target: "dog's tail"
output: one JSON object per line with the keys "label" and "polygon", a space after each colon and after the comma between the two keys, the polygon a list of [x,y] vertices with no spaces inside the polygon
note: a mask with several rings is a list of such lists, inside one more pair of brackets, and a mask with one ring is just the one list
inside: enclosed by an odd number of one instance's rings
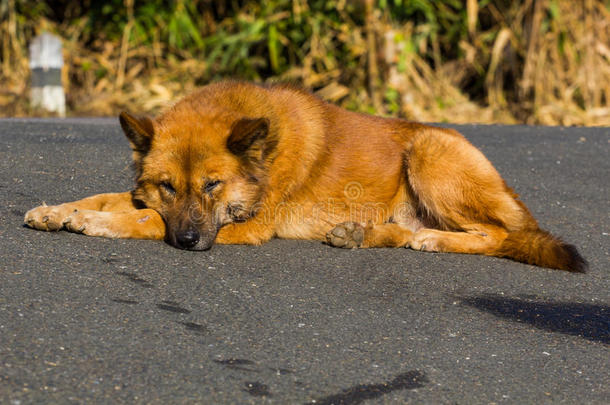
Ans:
{"label": "dog's tail", "polygon": [[585,273],[588,267],[587,261],[580,255],[575,246],[569,244],[554,236],[548,232],[540,229],[512,231],[493,254],[497,256],[509,258],[518,261],[543,267],[563,270],[574,272]]}

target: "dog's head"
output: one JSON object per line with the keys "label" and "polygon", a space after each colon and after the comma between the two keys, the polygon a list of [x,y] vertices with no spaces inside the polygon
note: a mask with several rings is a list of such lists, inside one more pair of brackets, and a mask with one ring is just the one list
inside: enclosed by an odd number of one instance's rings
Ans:
{"label": "dog's head", "polygon": [[275,144],[268,119],[263,117],[244,117],[232,112],[216,112],[208,116],[188,111],[173,110],[157,119],[136,117],[124,112],[120,114],[120,122],[132,148],[137,177],[134,199],[149,208],[156,210],[163,218],[166,224],[166,240],[175,247],[193,250],[205,250],[211,247],[220,228],[227,224],[246,221],[256,214],[267,185],[267,169]]}

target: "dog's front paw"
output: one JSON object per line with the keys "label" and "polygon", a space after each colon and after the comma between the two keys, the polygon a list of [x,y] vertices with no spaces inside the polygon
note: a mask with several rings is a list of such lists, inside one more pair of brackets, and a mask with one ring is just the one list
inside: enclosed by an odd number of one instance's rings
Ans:
{"label": "dog's front paw", "polygon": [[57,231],[63,228],[64,222],[74,210],[71,208],[63,205],[49,206],[45,204],[32,209],[25,214],[24,223],[29,227],[40,230],[49,231]]}
{"label": "dog's front paw", "polygon": [[326,234],[326,239],[328,244],[335,247],[348,248],[354,248],[361,247],[363,243],[365,234],[365,229],[361,224],[354,222],[345,222],[338,225]]}
{"label": "dog's front paw", "polygon": [[110,238],[116,238],[120,236],[116,229],[113,219],[113,213],[90,210],[75,210],[65,219],[63,224],[66,230],[76,233],[79,233],[90,236],[98,236]]}

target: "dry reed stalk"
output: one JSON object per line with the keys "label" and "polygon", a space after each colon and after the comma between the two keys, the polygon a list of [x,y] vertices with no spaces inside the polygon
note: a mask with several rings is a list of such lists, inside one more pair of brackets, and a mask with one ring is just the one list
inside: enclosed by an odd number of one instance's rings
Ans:
{"label": "dry reed stalk", "polygon": [[479,8],[477,0],[467,0],[466,8],[467,12],[467,18],[468,32],[471,38],[475,36],[476,27],[477,25]]}
{"label": "dry reed stalk", "polygon": [[365,25],[366,34],[367,52],[368,58],[367,62],[368,70],[368,80],[369,96],[376,111],[382,112],[384,109],[381,102],[377,84],[379,80],[379,71],[377,62],[376,31],[375,33],[376,22],[374,6],[374,0],[365,0],[366,27]]}
{"label": "dry reed stalk", "polygon": [[117,76],[115,84],[116,88],[122,88],[124,83],[125,75],[125,71],[129,44],[129,40],[134,23],[134,0],[124,0],[125,7],[127,11],[127,18],[128,20],[123,31],[117,69]]}

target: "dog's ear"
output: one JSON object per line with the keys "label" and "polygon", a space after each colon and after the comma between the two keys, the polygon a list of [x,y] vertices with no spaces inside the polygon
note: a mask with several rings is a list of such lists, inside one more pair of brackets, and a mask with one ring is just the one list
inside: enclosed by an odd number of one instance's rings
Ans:
{"label": "dog's ear", "polygon": [[127,137],[134,152],[138,152],[145,155],[149,150],[154,132],[153,124],[151,119],[147,117],[136,117],[126,112],[121,112],[119,118],[120,124],[126,136]]}
{"label": "dog's ear", "polygon": [[233,123],[230,134],[227,140],[227,148],[234,154],[238,156],[244,156],[260,151],[262,155],[258,155],[263,159],[268,152],[265,142],[269,134],[269,128],[270,124],[268,118],[258,118],[254,119],[248,118],[242,118]]}

